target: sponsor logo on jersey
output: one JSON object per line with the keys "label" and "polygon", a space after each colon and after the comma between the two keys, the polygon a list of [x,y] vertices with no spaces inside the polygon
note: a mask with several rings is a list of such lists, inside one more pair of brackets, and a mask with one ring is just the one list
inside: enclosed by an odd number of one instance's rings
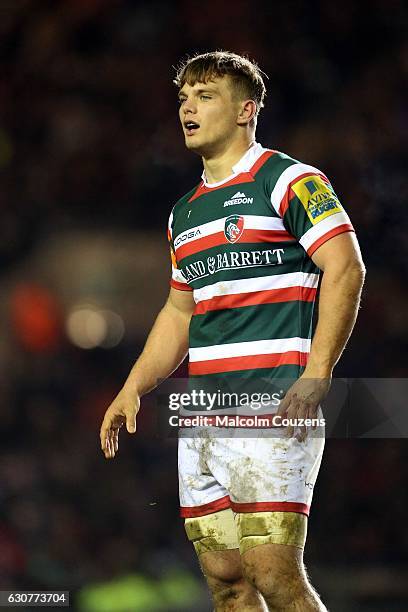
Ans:
{"label": "sponsor logo on jersey", "polygon": [[243,232],[244,226],[244,217],[240,215],[232,215],[226,218],[224,228],[224,232],[225,236],[230,243],[234,243],[238,241],[241,236]]}
{"label": "sponsor logo on jersey", "polygon": [[193,230],[189,230],[179,235],[176,239],[174,243],[175,248],[184,242],[189,239],[193,239],[201,235],[201,232],[199,228]]}
{"label": "sponsor logo on jersey", "polygon": [[246,193],[238,192],[236,194],[232,196],[232,198],[224,202],[223,206],[225,207],[230,206],[241,204],[252,204],[254,198],[252,197],[248,197],[244,194]]}
{"label": "sponsor logo on jersey", "polygon": [[305,177],[292,185],[292,189],[301,202],[312,224],[315,225],[327,217],[342,211],[343,209],[335,193],[330,185],[326,184],[319,175]]}
{"label": "sponsor logo on jersey", "polygon": [[284,249],[280,248],[276,249],[269,249],[249,251],[235,251],[220,253],[214,256],[210,256],[205,259],[200,259],[188,265],[184,266],[181,270],[182,275],[188,283],[214,274],[223,270],[242,268],[249,268],[263,266],[274,266],[283,264]]}

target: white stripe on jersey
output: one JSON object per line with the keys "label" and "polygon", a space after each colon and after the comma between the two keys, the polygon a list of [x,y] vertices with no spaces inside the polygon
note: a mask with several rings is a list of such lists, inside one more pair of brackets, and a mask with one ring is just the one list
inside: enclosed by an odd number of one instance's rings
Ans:
{"label": "white stripe on jersey", "polygon": [[283,171],[276,183],[271,195],[271,203],[277,213],[279,214],[279,210],[282,199],[290,183],[303,174],[310,173],[321,176],[326,177],[320,170],[310,165],[301,163],[297,163],[291,166],[290,166]]}
{"label": "white stripe on jersey", "polygon": [[170,233],[171,238],[172,236],[172,229],[173,217],[173,213],[174,207],[170,214],[168,222],[168,229]]}
{"label": "white stripe on jersey", "polygon": [[298,286],[315,288],[318,284],[319,276],[318,274],[299,272],[290,273],[226,281],[222,281],[194,290],[194,299],[196,303],[218,296],[253,292],[293,287]]}
{"label": "white stripe on jersey", "polygon": [[172,279],[180,283],[182,283],[188,286],[188,284],[185,279],[180,270],[172,266]]}
{"label": "white stripe on jersey", "polygon": [[341,225],[351,223],[347,213],[343,210],[342,210],[327,217],[309,229],[302,237],[299,241],[302,246],[306,251],[318,240],[331,230]]}
{"label": "white stripe on jersey", "polygon": [[289,338],[229,343],[221,345],[215,345],[204,347],[190,348],[189,353],[189,358],[191,362],[210,361],[215,359],[267,354],[273,354],[294,351],[309,353],[310,351],[311,340],[299,337]]}

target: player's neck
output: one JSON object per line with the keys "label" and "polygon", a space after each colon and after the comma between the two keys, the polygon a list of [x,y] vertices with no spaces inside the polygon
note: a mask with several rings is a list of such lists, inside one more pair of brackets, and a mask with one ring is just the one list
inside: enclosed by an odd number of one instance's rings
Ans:
{"label": "player's neck", "polygon": [[206,181],[210,184],[219,182],[227,178],[233,174],[233,167],[242,157],[255,142],[255,136],[251,136],[250,138],[230,144],[226,149],[210,158],[202,158],[206,177]]}

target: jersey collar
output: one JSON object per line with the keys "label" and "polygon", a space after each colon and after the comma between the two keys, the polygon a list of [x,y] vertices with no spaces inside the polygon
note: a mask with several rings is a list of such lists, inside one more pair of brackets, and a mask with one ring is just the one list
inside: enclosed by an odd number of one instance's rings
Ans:
{"label": "jersey collar", "polygon": [[265,151],[265,150],[260,143],[255,142],[250,145],[249,148],[240,159],[232,168],[233,174],[222,180],[216,183],[208,183],[206,177],[205,170],[203,170],[201,177],[205,186],[209,188],[217,187],[229,181],[237,175],[243,172],[248,172],[257,160]]}

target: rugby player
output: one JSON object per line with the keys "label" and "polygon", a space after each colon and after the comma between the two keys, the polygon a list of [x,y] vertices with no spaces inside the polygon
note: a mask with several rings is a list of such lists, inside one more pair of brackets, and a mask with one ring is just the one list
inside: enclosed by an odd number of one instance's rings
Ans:
{"label": "rugby player", "polygon": [[[140,398],[173,372],[189,353],[189,372],[196,379],[224,375],[286,377],[295,379],[280,405],[279,414],[292,418],[315,418],[330,385],[333,369],[345,346],[355,323],[365,271],[353,228],[326,175],[318,169],[255,142],[257,117],[264,104],[265,88],[262,73],[255,63],[234,53],[219,51],[195,56],[180,66],[175,81],[179,91],[179,115],[187,149],[201,156],[204,168],[201,182],[175,204],[170,215],[168,231],[173,266],[169,298],[159,314],[141,354],[119,394],[107,410],[101,428],[101,446],[106,458],[116,457],[120,427],[125,424],[129,433],[135,433]],[[312,494],[323,452],[324,439],[288,428],[284,436],[258,438],[179,439],[179,473],[181,512],[188,537],[193,542],[217,611],[300,610],[327,610],[307,578],[303,557]],[[320,271],[322,275],[316,329],[311,342],[312,313]]]}

